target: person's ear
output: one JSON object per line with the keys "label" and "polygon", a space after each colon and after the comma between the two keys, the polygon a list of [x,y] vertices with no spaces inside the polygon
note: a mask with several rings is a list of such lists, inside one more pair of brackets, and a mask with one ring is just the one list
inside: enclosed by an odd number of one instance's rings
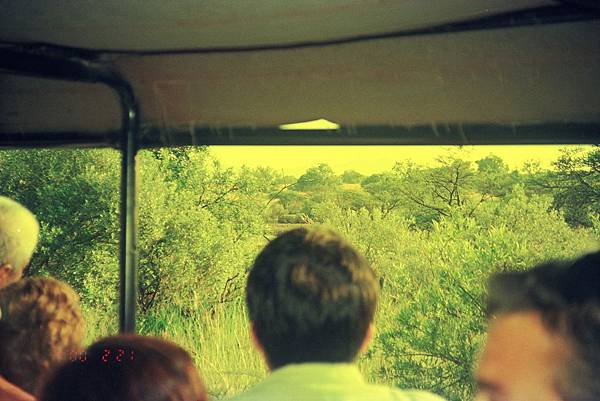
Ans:
{"label": "person's ear", "polygon": [[12,281],[13,271],[13,267],[9,264],[3,264],[1,265],[0,266],[0,288],[2,288],[8,286]]}
{"label": "person's ear", "polygon": [[361,354],[365,352],[370,344],[374,336],[375,332],[375,327],[373,323],[370,323],[367,329],[364,340],[363,341],[359,350],[359,354]]}
{"label": "person's ear", "polygon": [[252,342],[257,351],[260,353],[267,365],[269,369],[271,371],[271,367],[263,346],[256,334],[255,328],[253,323],[251,321],[249,325],[249,330]]}

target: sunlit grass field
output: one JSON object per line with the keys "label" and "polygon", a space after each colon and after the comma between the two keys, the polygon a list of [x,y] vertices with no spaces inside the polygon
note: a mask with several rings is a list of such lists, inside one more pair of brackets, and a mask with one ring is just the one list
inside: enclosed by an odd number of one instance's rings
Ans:
{"label": "sunlit grass field", "polygon": [[[138,329],[141,334],[159,336],[179,344],[190,353],[202,377],[212,400],[226,399],[250,387],[266,376],[268,372],[265,364],[251,342],[248,322],[243,304],[239,302],[224,305],[215,309],[211,312],[200,310],[189,316],[183,316],[176,311],[166,309],[139,319]],[[86,340],[87,345],[102,337],[118,332],[118,311],[102,311],[84,308],[84,318],[87,323]],[[393,378],[382,375],[385,363],[380,354],[374,350],[378,346],[373,346],[367,353],[359,358],[358,362],[360,370],[369,382],[394,385]],[[386,318],[386,309],[391,308],[386,296],[380,302],[376,325],[380,330],[393,323],[393,319]]]}

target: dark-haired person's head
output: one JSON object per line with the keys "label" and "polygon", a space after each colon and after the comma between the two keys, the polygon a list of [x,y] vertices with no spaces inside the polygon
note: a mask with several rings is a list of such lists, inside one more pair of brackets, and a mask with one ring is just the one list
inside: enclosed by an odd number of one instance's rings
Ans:
{"label": "dark-haired person's head", "polygon": [[487,307],[489,318],[488,338],[477,368],[477,378],[479,385],[478,400],[535,401],[600,401],[600,251],[569,262],[552,262],[539,265],[528,271],[496,274],[489,282]]}
{"label": "dark-haired person's head", "polygon": [[100,340],[89,347],[85,352],[58,368],[46,381],[39,396],[39,401],[207,401],[207,394],[190,356],[184,349],[173,343],[159,338],[134,335],[120,335]]}
{"label": "dark-haired person's head", "polygon": [[246,298],[255,343],[262,352],[270,368],[276,369],[285,365],[312,362],[352,362],[371,338],[373,328],[372,324],[377,302],[379,286],[373,270],[363,256],[339,235],[329,230],[299,228],[283,233],[273,240],[262,250],[255,260],[247,281]]}

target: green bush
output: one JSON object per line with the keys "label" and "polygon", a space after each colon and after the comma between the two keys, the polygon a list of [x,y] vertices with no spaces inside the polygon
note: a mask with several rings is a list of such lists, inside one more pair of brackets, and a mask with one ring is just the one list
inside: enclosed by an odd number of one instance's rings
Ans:
{"label": "green bush", "polygon": [[[454,401],[471,399],[474,389],[471,371],[485,334],[484,300],[486,279],[496,271],[523,269],[548,259],[571,257],[598,247],[600,222],[593,199],[586,199],[586,228],[575,228],[564,221],[569,209],[555,207],[560,196],[577,195],[581,161],[594,159],[579,157],[558,172],[571,186],[558,194],[540,186],[517,184],[528,181],[493,157],[480,160],[477,168],[455,156],[440,159],[439,166],[430,168],[398,163],[393,171],[364,178],[361,186],[341,186],[340,180],[326,164],[311,169],[299,179],[300,186],[266,168],[234,170],[222,167],[206,148],[175,148],[139,152],[139,219],[139,326],[142,333],[167,336],[187,346],[202,369],[210,391],[216,398],[230,396],[259,380],[266,373],[257,353],[251,349],[242,299],[247,270],[256,254],[274,232],[288,228],[288,222],[307,224],[314,221],[339,231],[367,257],[379,275],[382,289],[376,324],[378,331],[373,345],[358,363],[372,382],[432,390]],[[41,223],[41,240],[28,274],[50,274],[71,283],[82,296],[85,315],[89,317],[87,342],[116,330],[118,271],[119,154],[112,150],[21,150],[0,152],[0,178],[2,194],[19,200],[35,212]],[[557,174],[527,173],[537,180],[557,180]]]}
{"label": "green bush", "polygon": [[552,199],[535,196],[527,197],[521,186],[516,186],[505,200],[485,203],[478,211],[477,218],[468,216],[471,211],[458,209],[449,217],[443,217],[433,225],[431,230],[412,229],[411,222],[399,213],[389,213],[385,217],[379,212],[341,210],[334,205],[328,206],[325,224],[341,232],[364,253],[377,270],[383,284],[381,301],[377,319],[378,334],[371,350],[362,363],[374,380],[406,388],[419,388],[432,390],[454,401],[471,399],[475,389],[472,377],[472,369],[485,332],[485,282],[490,274],[500,270],[525,268],[548,259],[575,256],[596,246],[598,238],[591,230],[572,230],[558,212],[548,210]]}

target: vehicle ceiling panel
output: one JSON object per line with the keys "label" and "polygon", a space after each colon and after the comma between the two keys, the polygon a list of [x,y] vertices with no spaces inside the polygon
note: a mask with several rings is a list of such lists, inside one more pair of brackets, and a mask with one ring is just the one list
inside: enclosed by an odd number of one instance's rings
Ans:
{"label": "vehicle ceiling panel", "polygon": [[[283,123],[325,118],[346,126],[396,126],[405,127],[452,124],[486,124],[521,125],[541,123],[600,123],[600,26],[598,19],[401,37],[381,38],[341,44],[257,51],[148,54],[120,52],[101,53],[100,60],[116,69],[131,84],[140,105],[142,128],[196,132],[196,127],[272,127]],[[516,0],[430,0],[425,8],[421,0],[306,1],[198,2],[190,0],[132,2],[67,0],[57,7],[46,1],[16,2],[0,0],[0,42],[49,42],[53,44],[97,48],[140,50],[206,48],[296,43],[398,31],[556,3],[550,1]],[[0,74],[0,132],[113,132],[121,125],[118,96],[102,85],[63,82]]]}
{"label": "vehicle ceiling panel", "polygon": [[0,0],[0,40],[14,42],[41,42],[84,48],[141,50],[176,49],[275,44],[334,39],[341,37],[374,34],[422,27],[555,3],[549,0],[404,0],[256,0],[252,1],[194,0],[167,1],[163,0],[130,1],[116,0],[62,0],[58,2],[43,0],[16,1],[12,0]]}
{"label": "vehicle ceiling panel", "polygon": [[349,125],[389,124],[394,125],[488,122],[505,124],[538,121],[600,121],[600,42],[589,38],[600,38],[600,24],[588,22],[568,24],[552,25],[373,41],[336,46],[250,53],[171,55],[167,56],[121,57],[114,61],[145,102],[141,103],[143,121],[148,124],[168,126],[186,124],[233,126],[262,126],[321,118]]}
{"label": "vehicle ceiling panel", "polygon": [[86,131],[97,132],[119,130],[121,123],[121,112],[118,99],[110,88],[105,85],[62,81],[0,74],[0,132],[35,132]]}

